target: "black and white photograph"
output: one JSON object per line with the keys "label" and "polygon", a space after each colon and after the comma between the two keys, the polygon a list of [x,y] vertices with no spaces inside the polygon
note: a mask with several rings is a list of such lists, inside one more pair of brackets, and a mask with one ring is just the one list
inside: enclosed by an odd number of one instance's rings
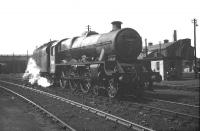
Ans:
{"label": "black and white photograph", "polygon": [[0,3],[0,131],[199,131],[200,112],[199,107],[200,69],[200,33],[199,29],[200,17],[199,0],[94,0],[2,0]]}

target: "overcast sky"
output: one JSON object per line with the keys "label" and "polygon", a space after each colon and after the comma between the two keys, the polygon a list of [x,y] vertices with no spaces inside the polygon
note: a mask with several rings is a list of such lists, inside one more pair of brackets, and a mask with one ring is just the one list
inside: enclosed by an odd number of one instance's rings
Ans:
{"label": "overcast sky", "polygon": [[[85,26],[90,24],[92,29],[100,33],[104,33],[111,30],[111,21],[118,20],[123,22],[122,27],[129,27],[138,31],[142,38],[144,43],[144,39],[147,38],[147,41],[156,44],[165,39],[172,41],[173,39],[173,30],[177,30],[177,38],[179,39],[190,38],[193,46],[193,25],[191,21],[194,17],[198,20],[198,24],[200,25],[200,4],[199,0],[134,0],[0,0],[0,54],[12,54],[13,52],[16,54],[26,54],[27,50],[30,54],[38,46],[51,40],[60,40],[68,37],[79,36],[86,30]],[[200,35],[199,26],[197,26],[197,56],[200,57]]]}

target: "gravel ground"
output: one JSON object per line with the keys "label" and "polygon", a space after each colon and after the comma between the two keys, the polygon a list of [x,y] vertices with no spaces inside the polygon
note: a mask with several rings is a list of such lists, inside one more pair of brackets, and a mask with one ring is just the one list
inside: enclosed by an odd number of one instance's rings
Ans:
{"label": "gravel ground", "polygon": [[7,92],[2,89],[0,89],[0,130],[3,131],[62,131],[62,129],[57,125],[48,120],[39,113],[35,111],[35,109],[26,103],[22,101],[22,100]]}

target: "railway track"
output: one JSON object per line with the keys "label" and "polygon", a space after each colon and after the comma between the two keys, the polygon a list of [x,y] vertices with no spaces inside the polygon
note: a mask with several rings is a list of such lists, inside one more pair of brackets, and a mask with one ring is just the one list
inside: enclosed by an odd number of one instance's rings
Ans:
{"label": "railway track", "polygon": [[[135,105],[139,107],[139,108],[143,108],[147,110],[157,110],[161,113],[168,113],[172,114],[176,117],[182,116],[183,117],[191,118],[197,120],[199,120],[200,119],[199,114],[196,115],[188,114],[176,111],[164,108],[160,108],[160,107],[153,106],[146,104],[144,104],[136,102],[127,102],[131,105]],[[195,105],[191,105],[189,104],[176,102],[163,100],[159,99],[149,98],[145,97],[147,98],[142,98],[149,101],[157,101],[170,104],[173,104],[177,106],[187,107],[192,108],[198,112],[199,110],[199,106]],[[78,92],[77,95],[80,95]],[[128,101],[123,101],[126,102]],[[107,99],[106,97],[105,99]]]}
{"label": "railway track", "polygon": [[0,88],[6,90],[6,91],[11,93],[22,99],[28,103],[32,105],[45,114],[47,114],[45,115],[49,117],[47,118],[50,118],[57,123],[59,123],[59,126],[60,124],[63,128],[64,129],[68,131],[76,131],[75,129],[60,119],[45,109],[40,106],[29,99],[25,97],[14,91],[2,86],[0,86]]}
{"label": "railway track", "polygon": [[196,105],[194,105],[183,103],[171,101],[168,101],[160,99],[150,98],[151,97],[147,98],[149,97],[144,98],[147,100],[158,101],[168,103],[179,105],[184,106],[195,108],[199,108],[200,106]]}
{"label": "railway track", "polygon": [[[199,115],[193,115],[179,112],[171,110],[158,107],[145,104],[137,103],[133,103],[131,104],[136,105],[140,107],[140,108],[144,108],[148,110],[157,110],[161,113],[167,113],[174,114],[174,116],[179,117],[179,116],[191,118],[197,120],[199,120],[200,119]],[[170,103],[172,102],[161,100],[155,99],[158,101],[169,103]],[[175,104],[185,106],[185,104],[181,103],[178,103],[178,104],[175,102],[172,103]],[[187,105],[188,106],[196,108],[199,108],[193,105]],[[147,100],[151,100],[153,99],[149,99]]]}
{"label": "railway track", "polygon": [[[148,97],[143,98],[147,100],[158,101],[168,103],[179,105],[186,106],[194,108],[200,108],[200,106],[199,105],[195,105],[184,103],[172,101],[169,101],[161,99],[157,99],[149,97]],[[22,77],[18,77],[14,78],[6,77],[9,79],[23,80]]]}
{"label": "railway track", "polygon": [[[155,99],[156,98],[146,97],[144,99],[146,99],[146,100],[151,100],[151,101],[160,101],[160,102],[171,103],[171,104],[181,105],[181,106],[187,106],[192,108],[200,108],[200,106],[199,105],[191,105],[191,104],[187,104],[187,103],[175,102],[175,101],[167,101],[167,100],[163,100],[163,99]],[[14,79],[17,79],[17,80],[24,80],[21,77],[16,77],[16,78],[14,78]],[[8,79],[11,79],[11,78],[8,78]],[[13,78],[12,78],[13,79]]]}
{"label": "railway track", "polygon": [[153,131],[153,129],[148,128],[132,122],[116,116],[105,112],[91,107],[74,101],[58,96],[50,93],[35,89],[25,86],[9,82],[0,80],[0,82],[7,83],[5,84],[10,84],[15,86],[20,87],[24,89],[27,89],[37,93],[39,93],[52,98],[65,102],[72,105],[80,108],[95,114],[104,118],[107,120],[109,120],[117,123],[121,125],[123,125],[131,129],[139,131]]}
{"label": "railway track", "polygon": [[[183,126],[184,124],[185,123],[192,123],[196,125],[197,122],[198,124],[199,118],[199,114],[193,113],[195,114],[188,114],[188,111],[192,112],[191,109],[195,107],[195,112],[199,112],[199,107],[195,105],[192,105],[183,103],[179,103],[171,101],[159,100],[161,99],[146,98],[145,104],[144,105],[142,101],[137,102],[137,100],[133,102],[127,101],[121,100],[123,101],[113,100],[109,101],[109,98],[105,97],[101,97],[99,96],[94,98],[94,97],[89,94],[87,95],[80,92],[76,92],[72,94],[69,90],[65,90],[68,91],[64,93],[61,89],[58,88],[59,92],[57,89],[50,88],[52,89],[45,89],[41,88],[40,90],[47,91],[52,93],[55,94],[55,93],[64,97],[67,95],[67,97],[74,99],[74,97],[77,98],[82,98],[81,101],[79,99],[78,101],[87,105],[92,106],[94,105],[89,103],[95,103],[95,107],[97,108],[116,115],[131,121],[134,120],[135,122],[135,119],[132,116],[130,120],[129,117],[124,116],[124,111],[129,110],[139,110],[139,115],[142,112],[146,112],[144,115],[146,114],[150,114],[150,118],[158,113],[160,115],[159,119],[162,115],[163,118],[161,119],[165,119],[171,121],[183,121]],[[111,104],[117,106],[118,109],[123,108],[122,112],[116,112],[115,108],[114,110],[113,110],[112,106],[108,108],[102,107],[104,105],[108,105],[112,103],[114,102],[114,104]],[[175,112],[173,108],[169,109],[171,108],[168,109],[168,104],[177,106],[174,108],[177,108],[181,109],[183,107],[188,109],[184,109],[186,112],[180,110],[176,111]],[[149,126],[149,124],[144,124],[142,119],[139,120],[141,121],[136,120],[138,124],[139,122],[141,125],[145,125],[149,127],[152,127],[157,130],[157,126]],[[148,104],[154,101],[156,101],[163,104],[164,106],[159,107],[157,104],[156,106]],[[99,114],[102,116],[105,117],[107,116]],[[125,126],[129,127],[128,124]],[[88,107],[89,111],[91,110]],[[128,113],[131,111],[127,111]],[[20,81],[15,81],[18,82]],[[131,98],[134,99],[136,98]],[[115,121],[117,120],[112,120]],[[158,130],[160,129],[159,127]]]}

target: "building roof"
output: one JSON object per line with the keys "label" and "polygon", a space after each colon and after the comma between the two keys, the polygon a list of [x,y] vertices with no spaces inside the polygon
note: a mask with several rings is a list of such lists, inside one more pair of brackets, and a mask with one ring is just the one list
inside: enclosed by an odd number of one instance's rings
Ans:
{"label": "building roof", "polygon": [[151,51],[149,52],[153,51],[161,49],[161,50],[164,49],[165,49],[171,45],[175,43],[173,42],[169,42],[167,43],[161,44],[163,43],[159,44],[153,45],[147,47],[148,51]]}
{"label": "building roof", "polygon": [[4,62],[3,63],[7,61],[27,61],[30,56],[31,55],[26,56],[28,55],[0,55],[0,62]]}
{"label": "building roof", "polygon": [[183,39],[173,42],[168,42],[168,43],[152,45],[147,47],[147,57],[146,54],[146,49],[144,48],[140,55],[139,54],[138,59],[161,59],[168,58],[180,58],[189,59],[193,59],[194,55],[193,47],[191,45],[191,40],[189,39]]}
{"label": "building roof", "polygon": [[0,63],[1,67],[2,66],[6,65],[6,63]]}

